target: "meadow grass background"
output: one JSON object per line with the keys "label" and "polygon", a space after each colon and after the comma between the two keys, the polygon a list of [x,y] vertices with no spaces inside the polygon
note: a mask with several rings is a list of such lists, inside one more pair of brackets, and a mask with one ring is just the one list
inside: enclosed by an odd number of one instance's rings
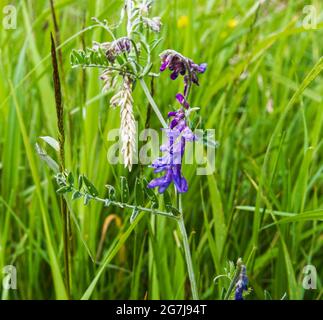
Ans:
{"label": "meadow grass background", "polygon": [[[259,7],[251,0],[226,1],[206,0],[157,0],[152,11],[163,18],[162,41],[155,53],[155,72],[159,67],[158,52],[171,47],[199,63],[208,62],[207,72],[200,77],[200,88],[194,88],[191,101],[193,106],[198,106],[206,128],[214,128],[219,146],[216,151],[215,173],[208,176],[196,176],[196,165],[185,166],[184,173],[189,182],[189,192],[183,196],[183,207],[200,297],[204,299],[221,299],[230,282],[224,276],[214,283],[215,276],[224,274],[229,262],[241,257],[247,265],[251,291],[247,299],[322,299],[323,262],[322,135],[323,106],[322,57],[322,21],[318,21],[316,29],[303,29],[302,22],[305,16],[302,11],[308,1],[267,1]],[[17,30],[0,29],[0,269],[9,264],[17,266],[17,290],[7,291],[0,287],[1,299],[46,299],[65,298],[62,227],[56,183],[52,173],[39,158],[34,147],[37,141],[57,161],[57,154],[38,139],[42,136],[57,137],[56,118],[50,51],[50,32],[53,28],[49,1],[0,1],[0,8],[9,3],[17,6]],[[176,223],[165,218],[141,214],[133,225],[128,222],[131,212],[102,206],[94,202],[85,207],[81,201],[67,201],[73,217],[72,297],[98,299],[183,299],[191,297],[181,240]],[[119,186],[119,176],[127,176],[132,191],[136,176],[152,177],[152,170],[146,166],[135,166],[131,174],[120,165],[112,166],[107,161],[106,154],[110,143],[106,139],[108,131],[119,126],[119,111],[107,107],[112,91],[105,97],[102,93],[98,70],[71,69],[69,59],[71,49],[91,45],[93,40],[104,42],[111,40],[106,31],[97,29],[75,36],[82,28],[91,24],[91,16],[117,23],[122,1],[55,0],[62,47],[63,69],[62,79],[64,99],[66,142],[66,166],[68,170],[87,175],[104,196],[106,192],[105,184]],[[164,116],[174,102],[174,97],[182,85],[181,81],[171,82],[166,71],[155,83],[155,99]],[[136,119],[142,129],[145,125],[148,103],[139,86],[134,91]],[[318,273],[317,290],[302,289],[303,267],[313,263]],[[149,126],[158,129],[160,124],[152,112]],[[319,15],[323,10],[322,1],[312,1]]]}

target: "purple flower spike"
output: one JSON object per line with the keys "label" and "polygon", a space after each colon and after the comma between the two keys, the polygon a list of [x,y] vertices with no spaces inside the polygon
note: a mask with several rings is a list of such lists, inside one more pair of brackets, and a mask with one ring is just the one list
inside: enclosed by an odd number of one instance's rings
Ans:
{"label": "purple flower spike", "polygon": [[[185,149],[186,142],[195,140],[195,136],[186,123],[184,110],[180,108],[177,112],[168,112],[168,117],[172,118],[169,129],[165,129],[169,141],[164,145],[162,145],[160,149],[164,154],[163,156],[156,159],[152,164],[155,173],[165,172],[165,175],[159,178],[154,179],[146,186],[149,188],[153,188],[158,187],[158,192],[163,193],[173,181],[176,188],[179,193],[187,192],[188,188],[188,184],[181,171],[182,161]],[[183,101],[186,101],[182,95]],[[180,95],[178,98],[181,99]]]}

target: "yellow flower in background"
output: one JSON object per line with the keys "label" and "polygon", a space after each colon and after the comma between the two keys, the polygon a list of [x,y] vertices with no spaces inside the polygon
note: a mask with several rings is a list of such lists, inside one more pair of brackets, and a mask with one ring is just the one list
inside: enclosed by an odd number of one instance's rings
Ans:
{"label": "yellow flower in background", "polygon": [[230,19],[227,24],[229,28],[233,29],[234,28],[237,26],[238,22],[236,19]]}
{"label": "yellow flower in background", "polygon": [[189,23],[189,19],[188,16],[180,16],[177,22],[177,27],[180,29],[185,28],[187,27]]}

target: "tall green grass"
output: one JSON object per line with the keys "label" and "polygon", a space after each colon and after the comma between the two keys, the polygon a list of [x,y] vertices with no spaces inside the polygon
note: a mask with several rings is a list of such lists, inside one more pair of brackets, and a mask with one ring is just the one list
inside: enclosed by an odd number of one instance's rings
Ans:
{"label": "tall green grass", "polygon": [[[208,62],[208,71],[200,78],[201,88],[193,92],[193,105],[198,106],[206,128],[215,128],[219,146],[216,151],[215,173],[208,176],[196,176],[196,166],[185,166],[184,173],[189,182],[189,192],[183,196],[183,210],[189,238],[200,297],[204,299],[221,299],[230,282],[226,277],[214,278],[225,273],[230,261],[235,261],[241,256],[246,264],[252,290],[248,299],[321,299],[323,274],[322,249],[323,244],[322,129],[323,112],[322,49],[323,24],[319,20],[316,29],[303,29],[305,1],[269,1],[258,8],[253,1],[172,0],[155,2],[153,11],[163,19],[161,51],[168,48],[177,50],[199,62]],[[58,137],[50,52],[50,32],[54,32],[50,1],[10,1],[18,7],[17,30],[0,30],[0,268],[11,263],[17,267],[17,290],[0,290],[1,299],[65,299],[67,295],[64,279],[64,249],[60,200],[56,193],[56,183],[52,173],[37,155],[34,144],[38,143],[58,162],[58,155],[38,137],[45,136]],[[130,212],[91,202],[88,206],[66,199],[73,227],[71,271],[71,297],[77,299],[178,299],[191,298],[183,249],[176,223],[163,217],[140,214],[133,224],[129,224]],[[119,185],[119,176],[127,176],[132,189],[139,174],[149,178],[153,171],[146,166],[137,165],[130,174],[120,165],[112,166],[107,162],[106,153],[112,142],[107,141],[108,131],[119,126],[119,112],[108,107],[108,100],[113,93],[102,94],[97,72],[71,69],[68,57],[72,49],[91,44],[92,40],[109,41],[109,35],[100,29],[79,32],[91,23],[92,16],[117,22],[122,1],[97,1],[55,0],[55,6],[60,35],[63,62],[62,87],[64,101],[65,165],[68,170],[88,176],[103,196],[106,192],[105,184]],[[155,82],[155,99],[162,112],[166,114],[181,83],[169,81],[167,74],[162,74]],[[140,127],[145,127],[148,102],[138,85],[134,93],[136,114]],[[318,271],[317,290],[303,290],[303,267],[312,263]],[[158,120],[152,112],[149,127],[160,128]],[[180,16],[188,16],[188,25],[178,26]],[[312,1],[319,14],[323,11],[321,1]],[[104,237],[102,253],[98,254],[102,232]],[[154,71],[158,71],[159,59],[156,53]],[[104,225],[110,216],[111,221],[104,232]]]}

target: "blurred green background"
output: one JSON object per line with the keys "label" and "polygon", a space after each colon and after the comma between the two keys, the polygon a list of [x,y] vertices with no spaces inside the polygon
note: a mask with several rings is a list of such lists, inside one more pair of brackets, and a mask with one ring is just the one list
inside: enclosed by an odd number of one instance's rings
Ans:
{"label": "blurred green background", "polygon": [[[322,1],[312,1],[310,9],[307,1],[191,0],[155,0],[152,14],[162,16],[162,41],[155,52],[154,71],[158,72],[160,60],[157,53],[171,47],[199,63],[208,62],[208,69],[200,78],[200,87],[192,90],[191,105],[199,107],[205,128],[214,128],[219,146],[216,151],[215,173],[208,176],[196,176],[196,165],[185,166],[184,173],[189,182],[189,192],[183,196],[183,211],[188,232],[200,297],[204,299],[221,299],[230,282],[226,276],[214,279],[229,272],[231,261],[236,262],[240,256],[246,262],[251,290],[248,299],[321,299],[323,274],[322,248],[323,244],[322,131],[323,108],[322,53]],[[17,10],[17,25],[15,30],[8,30],[1,24],[0,35],[0,269],[9,264],[17,266],[17,290],[0,290],[1,299],[48,299],[65,298],[62,227],[56,183],[52,173],[40,159],[34,149],[37,142],[56,160],[58,155],[40,140],[40,136],[57,137],[55,104],[50,53],[50,32],[54,30],[49,1],[0,0],[1,19],[5,17],[2,8],[11,3]],[[81,201],[69,203],[73,217],[72,298],[80,299],[92,283],[90,299],[190,299],[191,295],[179,232],[175,223],[164,218],[146,215],[134,226],[129,223],[130,212],[93,203],[86,206]],[[106,31],[97,29],[78,34],[81,29],[92,24],[91,16],[117,24],[123,1],[55,0],[55,7],[60,34],[63,65],[61,76],[65,110],[66,152],[66,168],[72,172],[86,174],[104,196],[106,192],[105,184],[119,186],[119,176],[127,176],[132,191],[136,176],[152,177],[152,170],[146,166],[135,166],[130,174],[122,165],[112,166],[106,160],[108,130],[119,127],[119,111],[107,107],[113,92],[103,95],[98,70],[71,69],[69,59],[71,49],[91,45],[93,40],[101,42],[112,40]],[[171,82],[167,71],[155,82],[155,100],[165,116],[174,102],[174,96],[182,87],[181,81]],[[141,128],[145,126],[148,103],[139,86],[134,91],[134,112]],[[317,290],[303,290],[303,266],[313,264],[317,271]],[[158,129],[161,124],[152,112],[150,127]],[[122,36],[125,29],[120,28],[115,36]]]}

